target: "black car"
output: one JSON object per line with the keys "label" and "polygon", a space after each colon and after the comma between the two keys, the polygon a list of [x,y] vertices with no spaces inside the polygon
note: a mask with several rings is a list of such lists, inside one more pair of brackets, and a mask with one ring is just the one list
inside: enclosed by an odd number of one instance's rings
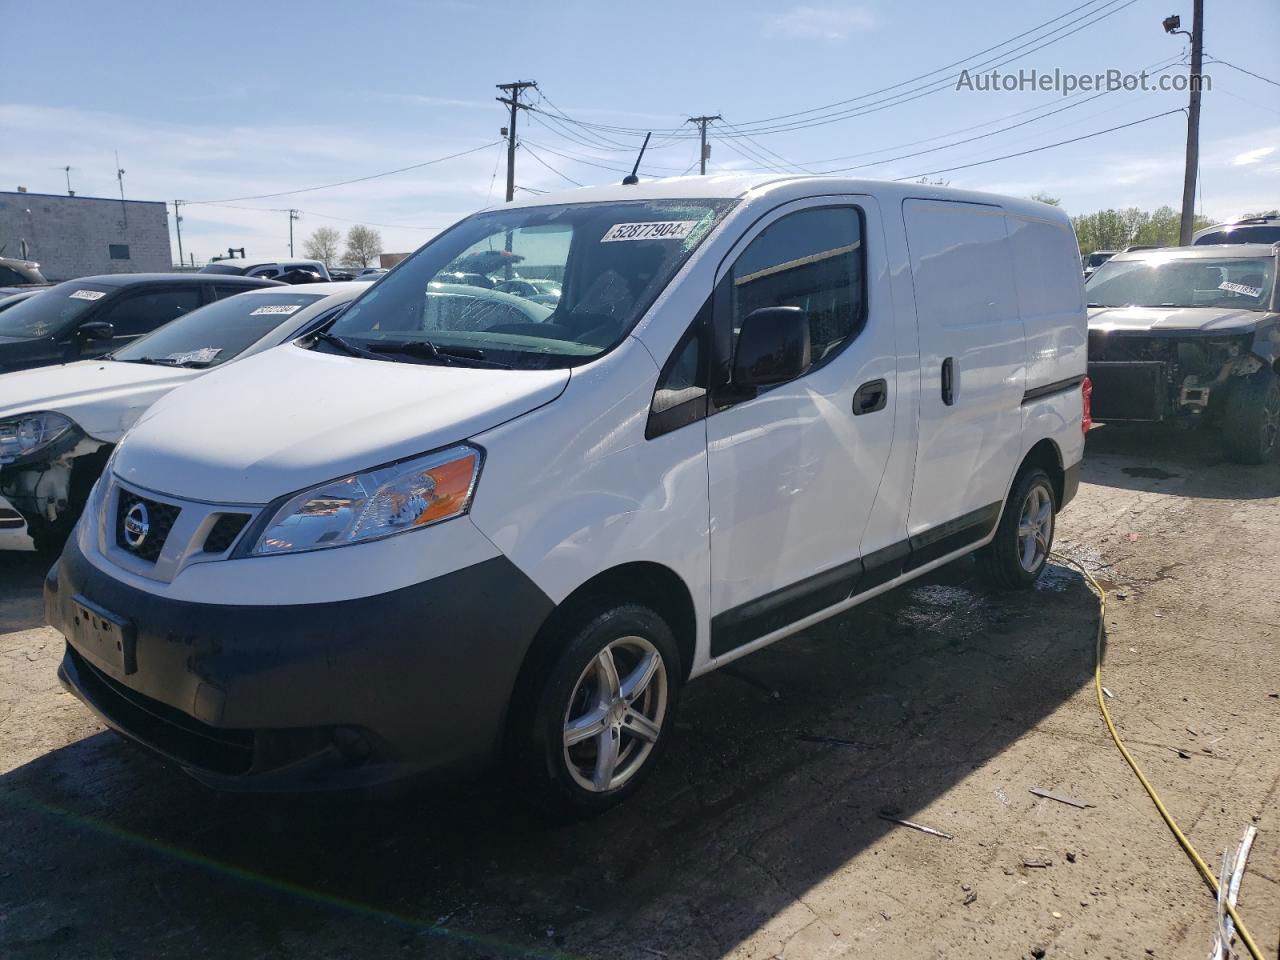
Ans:
{"label": "black car", "polygon": [[0,313],[0,373],[104,355],[198,307],[252,288],[280,285],[268,279],[202,274],[124,274],[89,277],[65,282]]}

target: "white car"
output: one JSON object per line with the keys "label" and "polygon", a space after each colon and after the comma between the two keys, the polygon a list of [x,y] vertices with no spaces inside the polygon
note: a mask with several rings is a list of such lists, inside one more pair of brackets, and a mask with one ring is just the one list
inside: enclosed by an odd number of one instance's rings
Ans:
{"label": "white car", "polygon": [[[44,588],[47,615],[68,642],[59,677],[108,723],[211,784],[234,789],[318,789],[501,764],[547,801],[585,812],[614,804],[637,788],[670,737],[680,688],[691,680],[972,551],[991,584],[1029,588],[1046,565],[1057,512],[1077,491],[1086,422],[1086,314],[1075,234],[1061,209],[1025,200],[910,183],[807,177],[708,176],[589,188],[482,211],[438,235],[352,305],[324,332],[248,359],[162,399],[121,444]],[[430,293],[443,272],[493,249],[564,275],[563,295],[540,321],[478,308],[495,291],[472,286],[468,309],[437,311]]]}
{"label": "white car", "polygon": [[332,279],[327,267],[322,261],[313,259],[284,258],[276,260],[226,260],[214,262],[206,265],[198,272],[206,274],[240,275],[259,278],[276,279],[298,270],[316,273],[327,283]]}
{"label": "white car", "polygon": [[113,446],[154,401],[176,387],[230,361],[279,345],[332,315],[369,288],[361,283],[309,284],[305,289],[276,286],[254,289],[199,308],[104,358],[0,375],[0,549],[30,550],[38,546],[59,547],[77,518],[87,495]]}

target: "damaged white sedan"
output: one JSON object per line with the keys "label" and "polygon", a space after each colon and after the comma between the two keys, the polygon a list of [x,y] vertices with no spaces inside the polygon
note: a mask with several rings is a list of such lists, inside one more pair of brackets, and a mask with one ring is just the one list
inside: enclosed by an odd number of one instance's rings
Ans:
{"label": "damaged white sedan", "polygon": [[76,522],[91,489],[115,445],[151,404],[174,388],[222,364],[276,346],[327,323],[359,295],[369,290],[368,283],[314,283],[303,288],[272,286],[239,294],[197,309],[106,357],[0,375],[0,550],[58,550]]}

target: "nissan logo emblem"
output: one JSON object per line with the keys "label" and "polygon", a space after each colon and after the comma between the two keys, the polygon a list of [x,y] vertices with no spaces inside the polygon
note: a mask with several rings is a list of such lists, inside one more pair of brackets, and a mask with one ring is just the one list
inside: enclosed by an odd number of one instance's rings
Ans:
{"label": "nissan logo emblem", "polygon": [[124,521],[124,537],[127,545],[134,549],[139,549],[145,541],[150,527],[148,510],[143,502],[136,502],[127,511]]}

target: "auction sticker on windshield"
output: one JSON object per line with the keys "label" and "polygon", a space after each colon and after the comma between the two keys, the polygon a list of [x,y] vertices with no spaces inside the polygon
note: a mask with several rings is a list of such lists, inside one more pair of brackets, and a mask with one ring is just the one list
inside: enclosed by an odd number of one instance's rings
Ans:
{"label": "auction sticker on windshield", "polygon": [[100,299],[105,296],[105,292],[85,289],[73,291],[69,296],[70,299],[74,299],[90,301],[95,301]]}
{"label": "auction sticker on windshield", "polygon": [[614,224],[603,236],[601,242],[637,241],[642,240],[682,240],[688,237],[700,221],[669,221]]}
{"label": "auction sticker on windshield", "polygon": [[283,304],[281,305],[267,305],[259,307],[250,312],[250,316],[273,315],[290,315],[302,308],[302,304]]}
{"label": "auction sticker on windshield", "polygon": [[1261,287],[1253,287],[1238,283],[1225,281],[1219,284],[1219,289],[1230,292],[1253,298],[1260,297],[1263,292]]}

